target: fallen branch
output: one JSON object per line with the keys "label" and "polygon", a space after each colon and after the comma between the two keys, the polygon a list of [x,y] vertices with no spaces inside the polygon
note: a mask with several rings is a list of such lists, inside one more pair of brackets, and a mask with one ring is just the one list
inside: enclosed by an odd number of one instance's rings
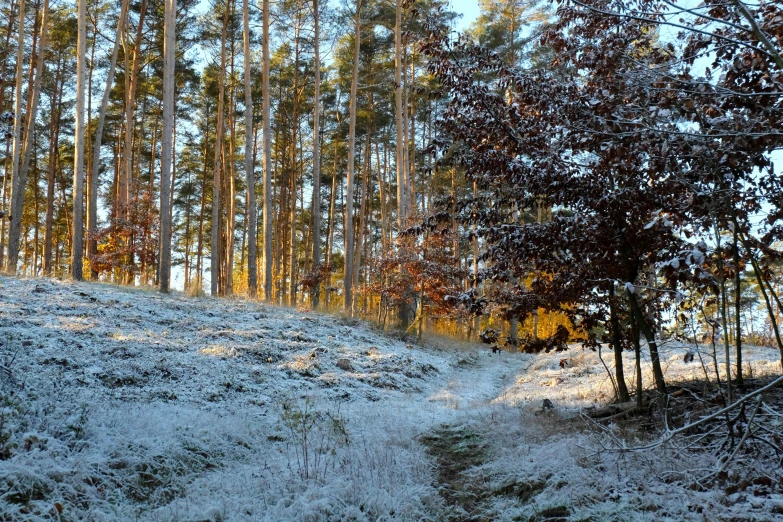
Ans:
{"label": "fallen branch", "polygon": [[616,404],[611,404],[602,408],[597,409],[587,414],[594,419],[602,419],[608,417],[613,417],[628,410],[631,410],[637,407],[635,400],[631,402],[628,402]]}
{"label": "fallen branch", "polygon": [[748,421],[745,432],[734,450],[725,460],[718,470],[702,478],[698,482],[704,481],[718,475],[724,471],[733,460],[751,433],[752,423],[762,403],[762,399],[760,396],[756,403],[756,405]]}
{"label": "fallen branch", "polygon": [[666,434],[659,440],[647,445],[630,448],[625,447],[620,449],[623,451],[633,451],[651,449],[657,447],[666,443],[676,436],[691,430],[694,428],[717,418],[736,408],[751,399],[779,385],[783,384],[783,376],[780,376],[769,384],[744,396],[733,403],[703,418],[674,430],[667,430]]}
{"label": "fallen branch", "polygon": [[607,417],[599,418],[598,421],[601,422],[609,422],[613,421],[617,419],[628,417],[635,415],[643,411],[643,408],[638,408],[635,404],[632,408],[626,409],[615,414]]}

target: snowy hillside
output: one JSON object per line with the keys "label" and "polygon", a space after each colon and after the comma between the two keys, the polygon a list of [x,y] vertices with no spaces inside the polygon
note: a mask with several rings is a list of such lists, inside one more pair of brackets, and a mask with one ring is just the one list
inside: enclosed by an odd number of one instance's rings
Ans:
{"label": "snowy hillside", "polygon": [[[663,448],[642,455],[604,451],[605,435],[596,435],[578,415],[579,408],[610,401],[613,389],[596,354],[573,346],[569,352],[549,355],[493,354],[485,348],[408,346],[359,322],[243,301],[186,298],[105,285],[0,278],[0,520],[768,520],[783,519],[783,476],[780,469],[763,472],[772,482],[733,492],[719,488],[693,492],[671,472],[713,465],[697,455]],[[668,378],[673,382],[702,372],[701,365],[683,363],[683,347],[664,347]],[[747,354],[754,375],[780,373],[778,353],[756,348]],[[544,398],[554,402],[554,412],[540,410]]]}

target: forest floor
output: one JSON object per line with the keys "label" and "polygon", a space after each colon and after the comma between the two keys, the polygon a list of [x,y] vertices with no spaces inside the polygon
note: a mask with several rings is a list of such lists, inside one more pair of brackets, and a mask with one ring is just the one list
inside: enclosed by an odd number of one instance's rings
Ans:
{"label": "forest floor", "polygon": [[[718,466],[716,458],[697,449],[662,446],[647,451],[617,452],[611,444],[641,445],[655,435],[617,425],[598,431],[579,412],[610,402],[613,388],[597,353],[573,346],[566,352],[539,355],[492,353],[486,348],[435,340],[422,347],[404,343],[359,321],[240,300],[197,298],[98,284],[0,277],[0,520],[245,520],[304,521],[337,520],[608,520],[653,521],[783,520],[783,470],[743,453],[728,477],[745,487],[692,488],[691,474]],[[701,364],[682,361],[687,347],[666,343],[662,349],[667,378],[674,383],[704,376]],[[765,348],[746,348],[746,365],[755,377],[780,374],[779,352]],[[627,373],[633,371],[633,354],[626,354]],[[555,404],[552,410],[541,409],[544,398]],[[645,380],[649,382],[649,363],[643,362]],[[611,351],[603,356],[611,369]]]}

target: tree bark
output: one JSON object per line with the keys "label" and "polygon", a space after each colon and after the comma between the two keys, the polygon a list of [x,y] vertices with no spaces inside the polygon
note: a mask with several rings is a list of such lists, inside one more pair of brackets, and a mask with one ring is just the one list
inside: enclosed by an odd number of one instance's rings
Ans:
{"label": "tree bark", "polygon": [[74,164],[73,213],[73,239],[71,253],[71,275],[74,280],[79,281],[83,280],[83,247],[84,171],[85,133],[84,107],[85,103],[86,33],[86,27],[87,11],[86,0],[78,0],[78,23],[77,56],[76,101],[75,133],[74,138],[75,147]]}
{"label": "tree bark", "polygon": [[256,202],[253,146],[254,140],[250,138],[255,135],[253,123],[253,108],[251,72],[249,13],[249,0],[243,0],[243,47],[244,69],[245,119],[245,155],[244,162],[247,188],[246,201],[248,248],[247,254],[248,258],[248,291],[251,298],[257,298],[257,206]]}
{"label": "tree bark", "polygon": [[615,364],[615,371],[618,390],[617,402],[621,403],[628,402],[630,398],[624,375],[622,347],[620,340],[620,327],[614,300],[615,294],[614,283],[610,281],[609,292],[610,320],[611,332],[611,337],[614,354]]}
{"label": "tree bark", "polygon": [[213,175],[212,217],[211,252],[210,278],[211,282],[211,295],[214,297],[219,295],[220,253],[221,248],[220,241],[220,187],[222,167],[221,163],[223,144],[224,108],[225,87],[224,82],[226,66],[226,42],[229,10],[229,6],[227,3],[224,7],[224,14],[222,27],[220,48],[221,60],[218,82],[218,95],[217,118],[215,149],[215,157]]}
{"label": "tree bark", "polygon": [[360,29],[360,14],[361,0],[357,0],[354,18],[354,43],[353,66],[350,100],[348,157],[344,231],[345,262],[344,275],[344,311],[348,316],[352,315],[353,293],[353,276],[352,271],[353,267],[354,247],[353,202],[355,159],[355,146],[357,99],[358,75],[361,36]]}
{"label": "tree bark", "polygon": [[132,74],[125,76],[126,97],[125,102],[125,128],[124,145],[122,153],[122,168],[120,172],[120,182],[118,204],[118,216],[122,218],[126,216],[126,207],[131,197],[131,187],[133,156],[133,138],[135,123],[135,116],[134,112],[136,93],[141,62],[140,49],[143,30],[143,24],[146,12],[147,0],[142,0],[137,29],[134,42],[132,63],[128,63],[130,54],[126,41],[124,44],[126,71],[130,69]]}
{"label": "tree bark", "polygon": [[[26,188],[28,173],[33,146],[33,140],[34,128],[37,117],[38,107],[40,96],[41,81],[43,76],[47,41],[48,22],[49,0],[44,0],[40,26],[39,49],[36,57],[35,68],[35,77],[32,92],[30,96],[28,112],[26,116],[26,121],[24,133],[24,137],[23,156],[19,173],[19,178],[22,196]],[[21,226],[21,220],[20,218],[17,222],[17,226]],[[21,210],[20,209],[19,216],[21,218]]]}
{"label": "tree bark", "polygon": [[718,294],[722,331],[725,353],[725,362],[727,394],[727,402],[732,402],[732,382],[730,356],[730,346],[728,322],[727,301],[727,291],[725,281],[725,274],[723,258],[723,251],[720,231],[716,222],[714,226],[714,230],[716,241],[716,252],[718,269],[719,275],[718,279],[719,285],[719,294]]}
{"label": "tree bark", "polygon": [[[368,195],[369,190],[368,187],[371,153],[370,155],[370,129],[368,125],[366,132],[365,148],[363,156],[363,164],[360,210],[358,228],[358,232],[356,241],[357,245],[353,268],[352,272],[353,276],[353,288],[358,288],[358,284],[359,276],[363,262],[366,264],[366,248],[364,258],[360,255],[365,241],[366,218]],[[372,97],[370,93],[370,100],[369,104],[372,108]],[[358,309],[358,303],[355,303],[354,309]]]}
{"label": "tree bark", "polygon": [[62,84],[64,80],[61,67],[62,57],[58,54],[57,66],[55,77],[55,84],[58,88],[57,93],[51,97],[50,114],[50,138],[47,177],[47,203],[45,220],[44,243],[43,274],[49,277],[52,273],[53,233],[54,208],[56,161],[59,150],[59,142],[62,90]]}
{"label": "tree bark", "polygon": [[402,0],[396,0],[395,50],[395,67],[394,76],[395,98],[396,144],[396,154],[397,188],[398,222],[401,231],[407,218],[406,211],[405,174],[404,135],[403,89],[402,82],[402,72],[403,68],[401,42],[402,34]]}
{"label": "tree bark", "polygon": [[[106,113],[115,75],[118,53],[127,16],[129,0],[123,0],[117,26],[115,40],[112,51],[110,63],[103,95],[99,111],[95,138],[92,155],[92,173],[90,191],[90,200],[88,204],[88,220],[87,229],[90,234],[95,234],[97,230],[97,192],[100,169],[100,153]],[[97,254],[97,240],[91,237],[88,240],[88,258],[93,259]],[[93,278],[97,275],[93,270]]]}
{"label": "tree bark", "polygon": [[735,227],[733,234],[733,255],[735,270],[735,279],[734,283],[735,289],[735,319],[736,323],[735,328],[736,364],[736,385],[741,387],[744,383],[742,365],[742,341],[741,318],[741,278],[739,249],[738,232]]}
{"label": "tree bark", "polygon": [[636,320],[636,323],[641,333],[646,337],[651,356],[651,361],[655,383],[658,390],[665,398],[667,391],[660,360],[657,344],[655,340],[655,336],[639,306],[635,294],[630,291],[630,289],[626,289],[632,312]]}
{"label": "tree bark", "polygon": [[297,226],[296,218],[297,184],[298,165],[297,158],[297,139],[299,128],[300,77],[299,73],[300,59],[300,44],[301,18],[298,14],[295,31],[295,56],[293,65],[294,71],[291,150],[289,174],[289,200],[288,214],[289,226],[288,259],[290,272],[289,277],[288,304],[294,308],[297,304],[297,282],[296,278],[298,266],[297,261]]}
{"label": "tree bark", "polygon": [[161,140],[160,181],[160,233],[159,288],[161,292],[165,293],[169,292],[170,286],[171,260],[171,229],[172,225],[170,207],[171,179],[173,152],[173,124],[175,104],[174,93],[175,87],[176,27],[176,0],[164,0],[163,104],[162,111],[163,127]]}
{"label": "tree bark", "polygon": [[[320,84],[321,80],[320,71],[320,38],[319,15],[319,0],[313,0],[314,28],[314,81],[315,85],[313,118],[313,181],[312,204],[312,268],[314,272],[320,270],[321,260],[321,171],[320,144]],[[316,282],[311,291],[311,301],[313,310],[319,307],[320,282],[316,278]]]}
{"label": "tree bark", "polygon": [[[235,60],[235,33],[233,24],[230,24],[231,33],[229,46],[231,50],[229,70],[229,75],[228,126],[228,148],[226,152],[224,144],[224,164],[226,213],[225,242],[225,290],[223,294],[227,296],[233,295],[233,276],[235,247],[234,249],[236,225],[236,171],[235,158],[236,132],[235,109],[235,95],[236,85],[234,80]],[[231,20],[234,19],[236,2],[231,1]]]}
{"label": "tree bark", "polygon": [[22,124],[21,114],[22,108],[22,84],[23,80],[24,44],[25,0],[19,0],[19,13],[17,47],[17,63],[14,111],[15,117],[14,124],[11,195],[11,208],[8,245],[8,252],[6,269],[9,274],[16,274],[18,259],[22,209],[24,200],[25,183],[20,178],[20,162],[22,146],[21,128]]}
{"label": "tree bark", "polygon": [[[9,7],[9,16],[6,31],[5,44],[2,55],[2,64],[0,67],[0,77],[4,79],[7,77],[6,72],[6,67],[11,38],[13,34],[13,26],[15,22],[15,12],[16,6],[13,0],[11,0]],[[9,181],[9,164],[11,141],[10,137],[6,136],[3,182],[2,183],[2,199],[0,202],[0,206],[5,212],[7,197],[7,189]],[[0,219],[0,267],[5,266],[5,253],[6,219]],[[4,81],[0,83],[0,111],[5,111],[5,88],[8,83]]]}
{"label": "tree bark", "polygon": [[269,22],[270,8],[270,0],[263,0],[263,23],[262,64],[263,130],[263,168],[264,172],[263,191],[264,202],[263,207],[264,247],[264,299],[268,302],[272,302],[272,267],[273,263],[272,248],[272,190],[271,125],[270,120],[271,116],[270,83],[270,26]]}

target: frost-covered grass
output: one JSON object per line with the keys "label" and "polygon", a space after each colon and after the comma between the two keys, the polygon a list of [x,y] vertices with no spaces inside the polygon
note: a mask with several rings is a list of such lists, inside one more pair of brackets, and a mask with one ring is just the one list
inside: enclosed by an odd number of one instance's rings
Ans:
{"label": "frost-covered grass", "polygon": [[[440,520],[465,518],[467,509],[490,520],[541,520],[558,516],[579,520],[773,520],[783,501],[779,484],[758,497],[749,490],[728,495],[720,489],[697,492],[667,478],[671,471],[708,465],[697,453],[674,457],[666,447],[647,454],[620,455],[600,449],[604,437],[589,431],[576,414],[580,408],[610,401],[613,388],[596,354],[573,347],[567,353],[540,355],[492,354],[485,348],[412,347],[353,321],[239,300],[198,299],[98,284],[0,278],[0,520]],[[674,381],[699,376],[701,365],[682,362],[683,347],[664,346],[667,376]],[[780,372],[777,351],[749,348],[746,357],[755,374]],[[450,477],[472,501],[460,507],[445,490],[444,477]],[[544,397],[555,403],[554,415],[537,415]],[[470,445],[460,446],[462,433],[470,433]],[[627,356],[629,376],[633,367],[632,354]],[[767,473],[780,481],[780,470]],[[603,355],[611,367],[611,352]]]}

